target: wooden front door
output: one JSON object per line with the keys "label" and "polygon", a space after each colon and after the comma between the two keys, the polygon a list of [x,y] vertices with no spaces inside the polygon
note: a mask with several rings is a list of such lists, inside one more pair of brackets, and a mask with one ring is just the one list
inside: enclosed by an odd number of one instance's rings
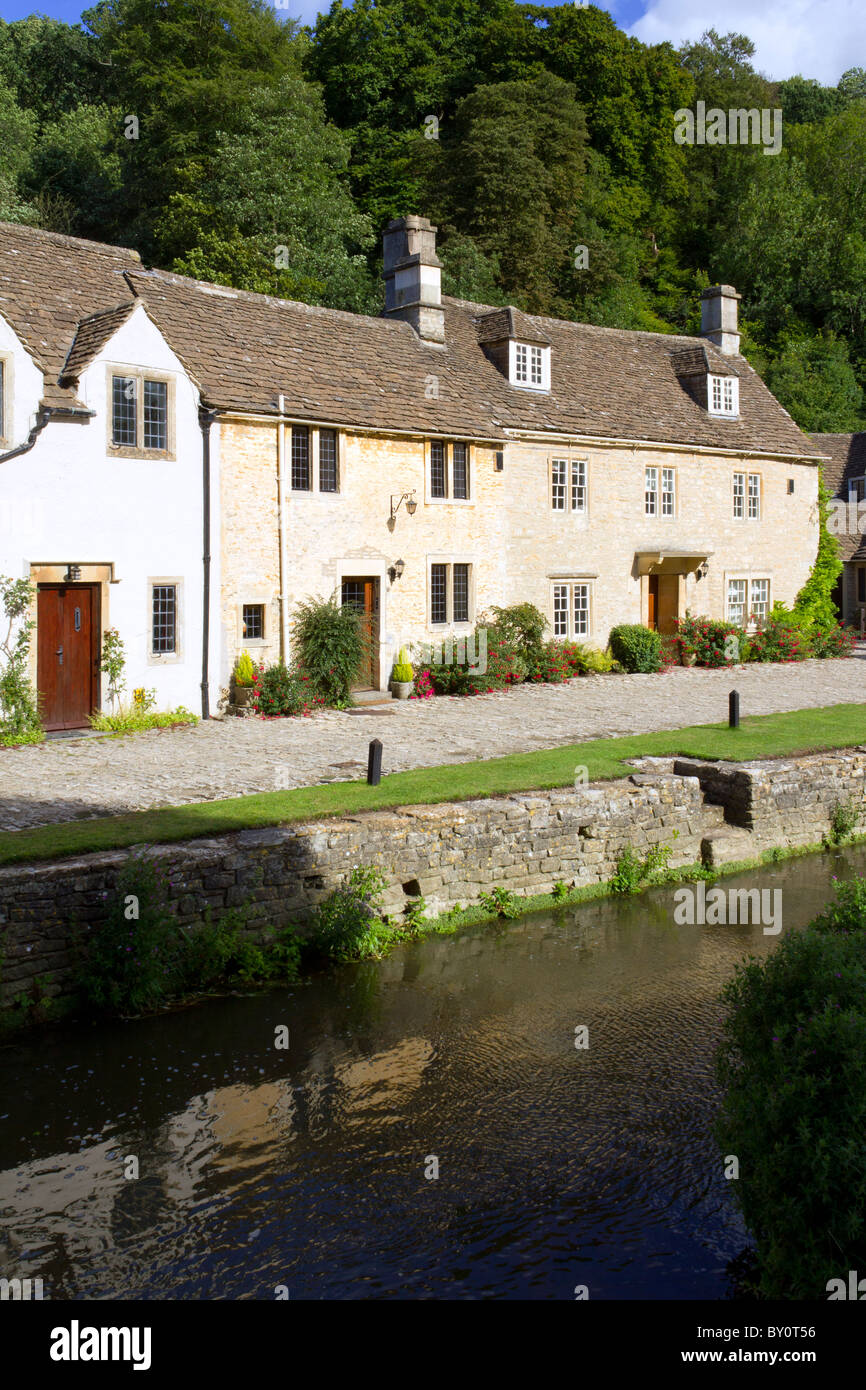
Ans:
{"label": "wooden front door", "polygon": [[365,637],[365,650],[364,663],[357,679],[353,685],[353,689],[379,689],[379,582],[377,578],[359,577],[343,579],[341,601],[344,606],[351,605],[362,615],[362,624]]}
{"label": "wooden front door", "polygon": [[84,584],[39,585],[37,604],[37,687],[40,695],[43,724],[47,731],[86,727],[98,702],[100,617],[99,612],[99,586]]}
{"label": "wooden front door", "polygon": [[649,576],[647,626],[665,635],[674,633],[676,629],[676,620],[678,616],[679,590],[679,575],[654,574]]}

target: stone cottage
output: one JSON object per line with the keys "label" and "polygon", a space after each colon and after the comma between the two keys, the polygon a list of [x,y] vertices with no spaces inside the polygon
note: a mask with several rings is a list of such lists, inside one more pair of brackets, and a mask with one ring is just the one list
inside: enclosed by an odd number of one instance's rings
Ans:
{"label": "stone cottage", "polygon": [[686,610],[747,621],[779,599],[789,603],[807,577],[817,544],[817,446],[798,429],[739,352],[737,291],[721,284],[703,292],[701,338],[600,328],[442,296],[434,227],[421,216],[391,221],[384,237],[385,310],[380,317],[342,313],[207,284],[142,266],[134,252],[0,223],[0,574],[29,576],[38,587],[33,664],[50,727],[76,727],[103,698],[98,671],[101,633],[115,626],[128,646],[129,684],[155,687],[162,705],[181,702],[212,713],[240,649],[266,662],[291,655],[293,609],[305,597],[334,594],[363,611],[372,641],[363,686],[384,687],[398,646],[467,635],[488,606],[530,600],[546,614],[553,635],[603,646],[614,623],[636,621],[667,632]]}

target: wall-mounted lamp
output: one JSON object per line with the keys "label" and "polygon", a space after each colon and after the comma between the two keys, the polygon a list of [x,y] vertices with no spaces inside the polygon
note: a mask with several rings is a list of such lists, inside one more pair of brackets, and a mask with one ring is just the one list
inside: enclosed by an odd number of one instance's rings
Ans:
{"label": "wall-mounted lamp", "polygon": [[81,577],[81,570],[80,566],[69,563],[64,579],[64,583],[74,583],[79,581]]}
{"label": "wall-mounted lamp", "polygon": [[406,501],[406,510],[410,516],[413,515],[417,507],[417,503],[414,499],[414,489],[410,492],[404,492],[396,498],[396,506],[395,503],[395,495],[391,495],[391,513],[387,523],[390,530],[393,531],[396,524],[396,515],[402,503]]}
{"label": "wall-mounted lamp", "polygon": [[699,566],[697,570],[697,579],[705,578],[708,573],[709,567],[707,560],[704,560]]}
{"label": "wall-mounted lamp", "polygon": [[388,570],[389,578],[392,584],[397,579],[401,578],[405,568],[405,562],[401,559],[397,559],[394,563]]}

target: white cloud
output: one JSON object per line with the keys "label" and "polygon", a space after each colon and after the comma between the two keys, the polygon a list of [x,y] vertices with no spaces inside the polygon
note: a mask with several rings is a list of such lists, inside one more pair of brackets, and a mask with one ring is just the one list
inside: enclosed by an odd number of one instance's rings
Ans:
{"label": "white cloud", "polygon": [[713,28],[722,35],[730,32],[745,33],[756,45],[754,65],[769,78],[779,80],[799,73],[833,86],[846,69],[866,65],[866,7],[861,0],[763,0],[725,0],[717,7],[704,0],[648,0],[647,12],[627,31],[645,43],[657,43],[667,40],[675,43],[698,39],[705,30]]}

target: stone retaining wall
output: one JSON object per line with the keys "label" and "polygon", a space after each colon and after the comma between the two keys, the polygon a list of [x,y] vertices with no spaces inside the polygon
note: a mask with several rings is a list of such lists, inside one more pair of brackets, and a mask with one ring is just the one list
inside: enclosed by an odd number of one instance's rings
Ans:
{"label": "stone retaining wall", "polygon": [[[358,814],[349,818],[281,826],[150,848],[147,852],[168,869],[170,906],[183,925],[196,925],[209,907],[215,914],[246,904],[250,929],[309,922],[313,909],[355,865],[378,865],[388,880],[386,910],[397,914],[420,893],[433,914],[476,901],[480,893],[501,884],[521,896],[546,892],[558,881],[587,886],[610,878],[626,845],[642,856],[653,846],[670,846],[672,868],[702,860],[716,864],[748,856],[772,845],[791,846],[817,842],[827,833],[835,804],[853,800],[863,809],[866,749],[779,762],[720,764],[647,760],[630,779],[580,788]],[[56,995],[68,991],[83,938],[106,912],[127,852],[113,852],[59,861],[0,869],[0,1005],[31,989],[39,976],[43,992]]]}

